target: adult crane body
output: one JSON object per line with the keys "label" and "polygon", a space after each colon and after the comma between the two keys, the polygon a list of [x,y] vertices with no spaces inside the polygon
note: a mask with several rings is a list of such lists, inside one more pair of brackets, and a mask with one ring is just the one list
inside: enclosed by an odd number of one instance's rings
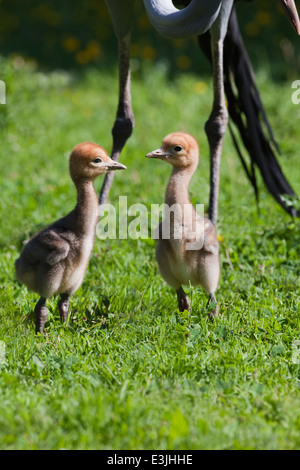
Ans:
{"label": "adult crane body", "polygon": [[[223,139],[228,125],[228,112],[225,103],[225,90],[227,94],[229,112],[241,133],[243,141],[250,155],[252,170],[254,165],[258,166],[268,190],[283,208],[295,216],[295,210],[286,204],[282,198],[284,194],[294,195],[293,191],[283,174],[272,150],[268,142],[268,138],[263,135],[262,126],[254,126],[261,113],[268,126],[264,110],[254,83],[252,70],[240,36],[234,10],[234,0],[182,0],[187,6],[180,10],[175,7],[171,0],[143,0],[148,17],[155,29],[162,35],[172,38],[183,38],[191,36],[204,37],[209,30],[210,36],[210,41],[208,54],[212,61],[214,96],[212,111],[205,128],[210,146],[210,192],[209,217],[215,225],[217,221],[220,167]],[[130,36],[136,0],[105,0],[110,13],[118,41],[119,51],[119,101],[116,119],[113,129],[113,140],[112,159],[117,160],[127,139],[131,136],[134,124],[134,118],[131,103],[130,65]],[[224,43],[231,36],[239,46],[236,50],[243,57],[245,68],[245,78],[254,90],[254,95],[250,96],[251,112],[247,113],[248,99],[243,102],[248,126],[250,126],[250,140],[248,129],[243,128],[241,121],[236,113],[236,107],[230,104],[232,88],[224,85],[224,75],[227,69],[224,70]],[[279,0],[295,31],[300,35],[300,22],[294,0]],[[100,205],[106,202],[111,185],[113,174],[108,174],[105,180],[100,193]],[[238,152],[252,184],[257,188],[254,173],[248,170],[240,151]],[[259,140],[256,148],[251,147],[252,138]],[[231,30],[235,33],[234,37],[229,34]],[[233,70],[234,64],[230,63]],[[249,121],[251,115],[253,121]],[[268,125],[272,140],[272,134]]]}

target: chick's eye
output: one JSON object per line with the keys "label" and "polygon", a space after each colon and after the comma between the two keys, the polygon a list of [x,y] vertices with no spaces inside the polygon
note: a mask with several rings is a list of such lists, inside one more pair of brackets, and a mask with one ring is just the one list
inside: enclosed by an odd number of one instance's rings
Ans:
{"label": "chick's eye", "polygon": [[102,161],[102,159],[100,158],[96,158],[92,161],[95,163],[101,163]]}
{"label": "chick's eye", "polygon": [[175,146],[174,149],[176,152],[180,152],[182,149],[182,147],[178,145],[179,146]]}

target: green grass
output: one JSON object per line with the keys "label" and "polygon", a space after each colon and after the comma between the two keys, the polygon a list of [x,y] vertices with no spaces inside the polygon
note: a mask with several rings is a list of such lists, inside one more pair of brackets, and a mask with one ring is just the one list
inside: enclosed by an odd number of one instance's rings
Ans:
{"label": "green grass", "polygon": [[[59,71],[46,74],[17,60],[1,61],[8,89],[7,106],[0,106],[0,174],[1,186],[0,323],[0,449],[299,449],[300,406],[299,267],[299,222],[291,220],[261,187],[259,210],[228,135],[225,139],[219,211],[219,232],[223,239],[221,246],[222,277],[217,295],[222,315],[212,324],[205,315],[206,295],[199,289],[187,288],[192,304],[191,315],[178,313],[174,292],[162,281],[156,265],[153,240],[97,240],[84,282],[71,301],[72,315],[68,326],[62,326],[57,318],[56,299],[49,300],[50,313],[45,336],[35,337],[33,311],[37,296],[18,284],[14,276],[14,262],[25,239],[38,229],[71,210],[75,203],[75,192],[68,174],[68,155],[73,146],[83,140],[96,141],[110,150],[112,125],[115,115],[117,96],[116,71],[90,69],[82,77]],[[152,69],[145,67],[133,81],[133,103],[136,120],[135,130],[120,159],[129,169],[116,175],[109,200],[118,207],[118,195],[127,195],[129,203],[162,204],[170,168],[160,162],[146,160],[143,155],[159,146],[164,135],[175,130],[184,130],[197,136],[201,150],[200,165],[190,187],[192,202],[208,204],[208,145],[203,129],[211,108],[212,92],[210,79],[203,77],[207,91],[199,96],[194,90],[199,77],[183,74],[168,83],[163,64]],[[300,194],[299,148],[299,129],[300,107],[291,104],[291,83],[273,84],[263,72],[258,77],[262,96],[282,150],[281,164],[296,191]]]}

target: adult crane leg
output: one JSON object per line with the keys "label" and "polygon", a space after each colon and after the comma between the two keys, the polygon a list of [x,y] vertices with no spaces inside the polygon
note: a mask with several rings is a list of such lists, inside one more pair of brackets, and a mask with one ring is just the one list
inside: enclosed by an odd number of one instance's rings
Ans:
{"label": "adult crane leg", "polygon": [[[118,161],[121,152],[127,140],[132,133],[134,125],[134,117],[132,109],[131,100],[130,62],[130,34],[119,40],[119,100],[116,118],[114,124],[112,131],[113,139],[113,144],[111,158],[116,161]],[[99,201],[100,205],[107,203],[108,196],[113,180],[114,172],[110,172],[106,174],[100,193]]]}
{"label": "adult crane leg", "polygon": [[[237,152],[247,176],[254,189],[257,201],[259,197],[256,170],[259,171],[269,192],[284,209],[293,216],[297,215],[295,208],[284,201],[283,195],[291,195],[296,199],[296,195],[289,183],[282,170],[279,163],[280,150],[276,141],[255,81],[255,74],[241,35],[236,12],[233,7],[228,26],[227,33],[224,43],[224,86],[227,99],[230,122],[230,132]],[[198,37],[199,44],[206,57],[212,62],[210,31]],[[251,159],[247,163],[247,153]],[[236,133],[241,139],[235,138]]]}
{"label": "adult crane leg", "polygon": [[218,213],[218,201],[220,174],[220,165],[222,153],[223,139],[226,132],[228,121],[228,113],[225,100],[223,68],[223,51],[224,41],[226,36],[229,18],[233,7],[233,0],[223,0],[219,16],[210,29],[211,40],[213,75],[213,86],[214,96],[213,109],[205,127],[210,149],[210,188],[209,211],[209,218],[216,226]]}
{"label": "adult crane leg", "polygon": [[[115,32],[118,40],[119,62],[119,97],[116,117],[112,131],[113,143],[111,157],[113,160],[118,161],[121,152],[128,138],[131,136],[134,125],[134,118],[131,101],[131,84],[130,61],[131,25],[135,0],[130,0],[126,2],[118,0],[106,0],[114,26]],[[99,200],[100,206],[107,202],[108,196],[113,180],[114,172],[110,172],[105,177],[100,193]]]}

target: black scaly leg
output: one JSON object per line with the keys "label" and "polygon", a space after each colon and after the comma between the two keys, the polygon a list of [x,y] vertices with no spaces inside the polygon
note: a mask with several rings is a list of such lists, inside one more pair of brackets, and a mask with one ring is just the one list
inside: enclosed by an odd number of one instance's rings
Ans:
{"label": "black scaly leg", "polygon": [[69,305],[69,295],[65,294],[61,294],[59,304],[58,302],[58,306],[60,314],[60,318],[62,322],[62,323],[66,323],[67,319],[68,319]]}
{"label": "black scaly leg", "polygon": [[[113,140],[113,146],[111,158],[116,161],[118,161],[121,152],[128,138],[131,136],[134,125],[134,117],[131,102],[131,85],[130,62],[130,33],[118,40],[119,48],[119,101],[116,119],[112,130]],[[114,172],[109,172],[105,177],[101,190],[99,200],[100,205],[107,203],[108,196],[113,180]]]}
{"label": "black scaly leg", "polygon": [[42,297],[41,297],[37,303],[35,307],[34,313],[35,313],[36,330],[36,334],[39,333],[43,333],[44,326],[47,320],[48,312],[46,305],[46,298]]}
{"label": "black scaly leg", "polygon": [[178,306],[180,312],[182,312],[185,310],[189,311],[190,309],[190,302],[187,295],[184,291],[182,287],[181,287],[175,292],[177,292]]}

